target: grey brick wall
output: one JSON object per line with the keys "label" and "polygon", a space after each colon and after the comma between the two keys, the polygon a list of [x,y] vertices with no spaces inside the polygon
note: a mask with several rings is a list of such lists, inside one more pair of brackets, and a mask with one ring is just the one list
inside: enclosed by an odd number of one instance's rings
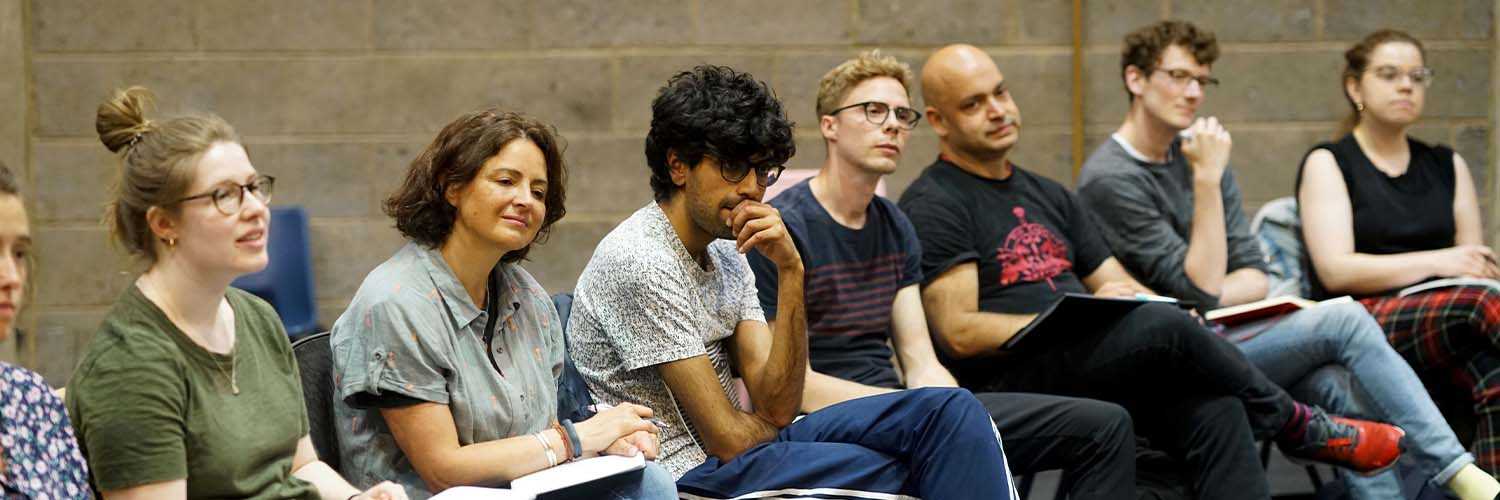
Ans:
{"label": "grey brick wall", "polygon": [[[23,322],[34,332],[12,356],[65,384],[79,351],[109,304],[132,281],[133,265],[112,248],[98,220],[116,166],[92,133],[93,110],[112,88],[143,83],[159,93],[166,113],[189,109],[215,111],[239,128],[258,168],[281,179],[277,202],[304,205],[310,211],[321,321],[332,323],[364,275],[402,242],[377,207],[412,157],[444,123],[459,113],[492,103],[523,110],[557,125],[568,141],[572,173],[570,214],[527,266],[551,291],[569,290],[599,237],[650,198],[641,148],[653,92],[673,73],[703,61],[731,65],[771,82],[799,124],[797,168],[816,168],[823,154],[812,111],[817,79],[832,65],[864,48],[881,47],[918,67],[933,47],[959,41],[982,45],[994,55],[1014,88],[1028,126],[1016,158],[1020,164],[1071,185],[1073,168],[1071,99],[1082,93],[1087,152],[1119,124],[1125,104],[1116,70],[1119,38],[1134,27],[1171,16],[1188,19],[1220,33],[1224,51],[1214,73],[1225,82],[1209,96],[1208,111],[1224,119],[1236,136],[1235,165],[1252,211],[1265,201],[1290,194],[1296,163],[1309,145],[1330,135],[1343,110],[1337,79],[1339,53],[1356,38],[1383,25],[1407,29],[1428,42],[1438,78],[1419,137],[1456,145],[1481,178],[1487,208],[1496,177],[1491,156],[1495,0],[1382,1],[1310,0],[1084,0],[1085,80],[1077,89],[1071,79],[1071,2],[1067,0],[826,0],[646,0],[533,2],[517,0],[257,0],[0,0],[0,114],[0,159],[24,169],[40,254],[33,301]],[[924,128],[915,133],[902,169],[888,181],[895,197],[936,154],[936,139]]]}

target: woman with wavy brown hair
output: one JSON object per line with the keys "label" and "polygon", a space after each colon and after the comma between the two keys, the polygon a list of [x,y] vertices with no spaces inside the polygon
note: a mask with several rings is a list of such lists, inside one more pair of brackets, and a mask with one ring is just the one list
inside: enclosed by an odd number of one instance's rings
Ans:
{"label": "woman with wavy brown hair", "polygon": [[269,304],[229,285],[238,276],[259,271],[267,265],[268,205],[275,180],[256,171],[232,126],[216,116],[197,115],[150,121],[146,116],[150,93],[138,87],[118,92],[98,107],[96,125],[102,144],[120,157],[121,173],[107,216],[116,240],[148,267],[118,299],[87,347],[67,394],[67,408],[85,448],[96,486],[106,499],[286,498],[335,500],[364,499],[405,500],[403,489],[387,481],[361,493],[315,456],[295,360],[280,320]]}
{"label": "woman with wavy brown hair", "polygon": [[[456,486],[501,486],[518,477],[579,458],[606,454],[655,458],[659,447],[648,407],[622,403],[580,423],[558,418],[558,384],[564,361],[561,321],[547,293],[519,263],[564,214],[566,174],[560,141],[551,127],[525,115],[491,108],[464,114],[445,127],[411,165],[402,184],[383,205],[408,243],[368,275],[331,331],[336,385],[341,401],[335,404],[336,429],[346,471],[357,485],[388,476],[410,488],[417,499]],[[677,498],[672,478],[652,461],[645,469],[570,488],[547,498]]]}

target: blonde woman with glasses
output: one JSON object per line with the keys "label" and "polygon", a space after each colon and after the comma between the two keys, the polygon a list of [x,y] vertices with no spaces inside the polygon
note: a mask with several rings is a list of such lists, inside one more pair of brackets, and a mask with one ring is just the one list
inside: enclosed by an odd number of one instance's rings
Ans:
{"label": "blonde woman with glasses", "polygon": [[318,458],[311,442],[296,364],[280,320],[269,304],[229,285],[236,278],[267,266],[268,206],[275,179],[257,173],[232,126],[215,116],[186,116],[157,121],[145,118],[150,95],[142,88],[133,88],[118,92],[98,108],[96,126],[102,143],[120,158],[123,170],[107,214],[117,241],[149,266],[116,302],[86,350],[67,395],[67,407],[86,450],[95,483],[106,499],[286,498],[339,500],[356,499],[406,500],[401,487],[385,482],[361,493]]}

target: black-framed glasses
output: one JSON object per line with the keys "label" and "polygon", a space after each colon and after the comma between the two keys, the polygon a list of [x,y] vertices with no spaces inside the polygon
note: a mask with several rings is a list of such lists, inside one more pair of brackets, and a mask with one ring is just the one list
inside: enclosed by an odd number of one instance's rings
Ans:
{"label": "black-framed glasses", "polygon": [[1190,81],[1196,81],[1201,87],[1205,89],[1212,86],[1217,86],[1220,82],[1218,79],[1207,75],[1201,76],[1195,75],[1188,70],[1180,69],[1165,69],[1159,68],[1154,71],[1165,73],[1172,81],[1176,85],[1180,87],[1186,87]]}
{"label": "black-framed glasses", "polygon": [[881,126],[894,114],[898,125],[907,130],[913,130],[923,114],[912,108],[908,107],[893,107],[886,103],[875,101],[867,101],[849,105],[831,111],[827,114],[831,116],[845,110],[857,107],[862,107],[866,118],[869,122],[877,126]]}
{"label": "black-framed glasses", "polygon": [[1370,70],[1376,77],[1388,83],[1397,83],[1402,76],[1408,77],[1413,85],[1424,86],[1422,87],[1430,86],[1436,73],[1431,68],[1425,67],[1416,68],[1408,71],[1404,71],[1394,66],[1381,66]]}
{"label": "black-framed glasses", "polygon": [[734,162],[719,160],[718,163],[721,175],[724,180],[732,184],[737,184],[745,179],[752,170],[756,173],[756,183],[762,187],[767,187],[775,183],[785,168],[783,165],[762,164],[752,167],[749,162]]}
{"label": "black-framed glasses", "polygon": [[249,192],[263,203],[269,204],[274,187],[275,178],[270,176],[259,176],[247,184],[239,184],[231,183],[217,187],[208,192],[185,197],[174,201],[174,205],[202,198],[210,198],[218,211],[225,215],[234,215],[242,211],[245,192]]}

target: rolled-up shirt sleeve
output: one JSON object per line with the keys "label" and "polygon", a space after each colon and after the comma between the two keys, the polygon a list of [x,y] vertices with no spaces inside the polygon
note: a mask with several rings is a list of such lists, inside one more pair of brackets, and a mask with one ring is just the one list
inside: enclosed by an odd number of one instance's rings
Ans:
{"label": "rolled-up shirt sleeve", "polygon": [[444,338],[448,329],[434,327],[441,319],[437,313],[410,307],[396,297],[369,305],[357,312],[353,324],[336,324],[333,336],[336,380],[340,396],[356,408],[370,406],[360,401],[370,401],[393,394],[440,404],[449,404],[447,376],[455,371],[451,364],[451,343],[456,339]]}

